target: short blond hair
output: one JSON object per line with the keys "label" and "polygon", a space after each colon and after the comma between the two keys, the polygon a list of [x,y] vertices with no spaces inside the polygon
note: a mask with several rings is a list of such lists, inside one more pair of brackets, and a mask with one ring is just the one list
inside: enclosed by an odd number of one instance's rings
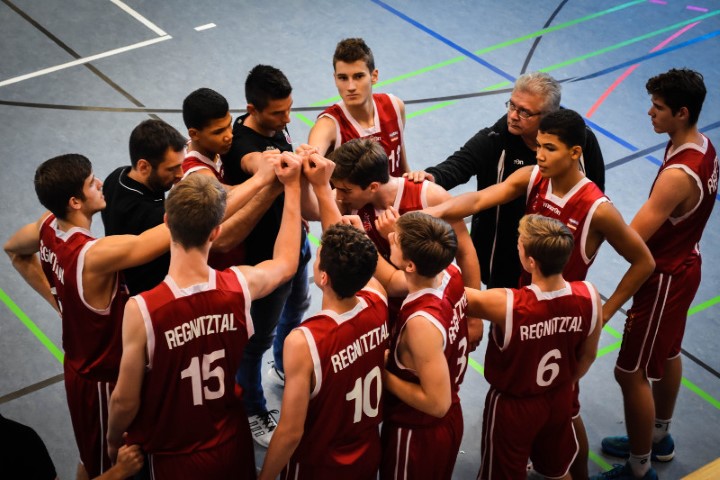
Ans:
{"label": "short blond hair", "polygon": [[222,186],[215,178],[200,174],[192,174],[180,182],[171,189],[165,204],[167,217],[167,223],[173,241],[178,243],[186,249],[201,247],[206,243],[213,229],[221,223],[225,211],[227,194]]}
{"label": "short blond hair", "polygon": [[567,226],[555,219],[535,214],[530,214],[521,218],[518,230],[521,242],[525,250],[526,256],[531,257],[538,263],[542,275],[547,276],[558,274],[562,272],[574,247],[574,238]]}

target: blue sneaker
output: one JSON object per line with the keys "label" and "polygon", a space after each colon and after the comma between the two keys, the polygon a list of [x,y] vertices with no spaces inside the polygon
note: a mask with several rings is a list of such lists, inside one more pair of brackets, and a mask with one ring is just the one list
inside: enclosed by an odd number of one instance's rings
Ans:
{"label": "blue sneaker", "polygon": [[[630,449],[628,436],[613,436],[602,439],[601,446],[603,452],[609,455],[622,458],[628,458],[630,454]],[[659,442],[652,445],[651,460],[659,462],[670,462],[674,457],[674,441],[669,433],[664,439]]]}
{"label": "blue sneaker", "polygon": [[[612,469],[594,476],[590,477],[590,480],[635,480],[639,477],[635,477],[628,462],[625,465],[615,464]],[[657,480],[658,478],[657,474],[652,466],[640,480]]]}

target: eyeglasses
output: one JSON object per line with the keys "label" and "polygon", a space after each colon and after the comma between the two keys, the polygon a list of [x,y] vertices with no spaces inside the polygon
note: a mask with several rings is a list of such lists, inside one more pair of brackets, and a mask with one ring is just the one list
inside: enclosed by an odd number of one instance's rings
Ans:
{"label": "eyeglasses", "polygon": [[504,103],[509,112],[516,111],[519,117],[523,119],[528,119],[535,116],[539,115],[543,112],[532,113],[529,111],[522,108],[516,106],[512,101],[509,100]]}

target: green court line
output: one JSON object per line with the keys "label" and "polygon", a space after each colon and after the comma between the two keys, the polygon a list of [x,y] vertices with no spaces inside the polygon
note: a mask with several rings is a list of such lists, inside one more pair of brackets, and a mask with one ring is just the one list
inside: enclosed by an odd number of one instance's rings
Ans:
{"label": "green court line", "polygon": [[603,330],[611,335],[616,338],[621,339],[623,335],[622,334],[622,333],[612,327],[608,324],[603,327]]}
{"label": "green court line", "polygon": [[[636,5],[647,2],[644,0],[634,0],[629,2],[594,13],[550,27],[539,30],[523,36],[512,39],[487,47],[474,51],[473,54],[480,55],[502,48],[509,46],[556,31],[581,23]],[[401,81],[421,74],[448,66],[469,59],[465,56],[458,56],[420,69],[385,80],[379,82],[374,86],[377,88]],[[320,106],[332,104],[340,100],[339,95],[310,104],[313,106]]]}
{"label": "green court line", "polygon": [[716,304],[720,303],[720,296],[717,296],[694,307],[690,308],[688,312],[688,317],[694,314],[704,310]]}
{"label": "green court line", "polygon": [[309,241],[315,246],[318,247],[320,244],[320,240],[316,237],[310,233],[308,232],[307,236]]}
{"label": "green court line", "polygon": [[598,350],[596,357],[597,358],[599,358],[616,350],[620,348],[622,342],[620,341],[619,341],[612,344],[606,346]]}
{"label": "green court line", "polygon": [[[618,43],[614,45],[585,54],[550,66],[538,69],[539,71],[548,72],[585,60],[589,58],[615,50],[661,34],[673,29],[720,14],[720,10],[717,10],[667,27],[636,37]],[[510,81],[505,80],[496,84],[481,89],[481,91],[489,91],[507,87],[512,85]],[[425,109],[422,113],[429,111],[435,110],[442,107],[432,108]],[[419,114],[412,116],[418,116]]]}
{"label": "green court line", "polygon": [[423,109],[410,113],[406,114],[406,119],[410,119],[438,109],[446,107],[457,103],[457,101],[447,101],[432,105]]}
{"label": "green court line", "polygon": [[682,376],[681,383],[683,385],[697,395],[717,409],[720,409],[720,401],[719,401],[701,389],[696,385],[686,378]]}
{"label": "green court line", "polygon": [[590,450],[589,454],[589,458],[596,464],[601,467],[604,471],[608,471],[612,469],[612,465],[605,461],[601,456],[596,453]]}
{"label": "green court line", "polygon": [[56,346],[32,320],[28,317],[6,293],[4,290],[0,289],[0,299],[8,308],[36,337],[61,364],[63,363],[64,355],[61,349]]}
{"label": "green court line", "polygon": [[296,118],[300,120],[308,126],[312,128],[314,126],[315,122],[301,113],[297,112],[293,112],[293,113]]}
{"label": "green court line", "polygon": [[478,362],[472,358],[468,356],[468,361],[469,365],[479,373],[484,376],[484,367]]}

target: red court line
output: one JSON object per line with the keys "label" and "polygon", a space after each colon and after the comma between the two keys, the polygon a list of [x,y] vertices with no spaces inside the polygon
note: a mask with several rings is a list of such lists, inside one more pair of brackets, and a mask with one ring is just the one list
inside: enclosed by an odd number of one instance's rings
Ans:
{"label": "red court line", "polygon": [[[590,118],[611,93],[640,65],[636,64],[630,67],[617,78],[613,83],[598,99],[586,113],[585,117]],[[700,23],[701,22],[695,22],[684,27],[670,36],[652,49],[649,51],[652,53],[663,48],[669,43],[684,33]]]}

